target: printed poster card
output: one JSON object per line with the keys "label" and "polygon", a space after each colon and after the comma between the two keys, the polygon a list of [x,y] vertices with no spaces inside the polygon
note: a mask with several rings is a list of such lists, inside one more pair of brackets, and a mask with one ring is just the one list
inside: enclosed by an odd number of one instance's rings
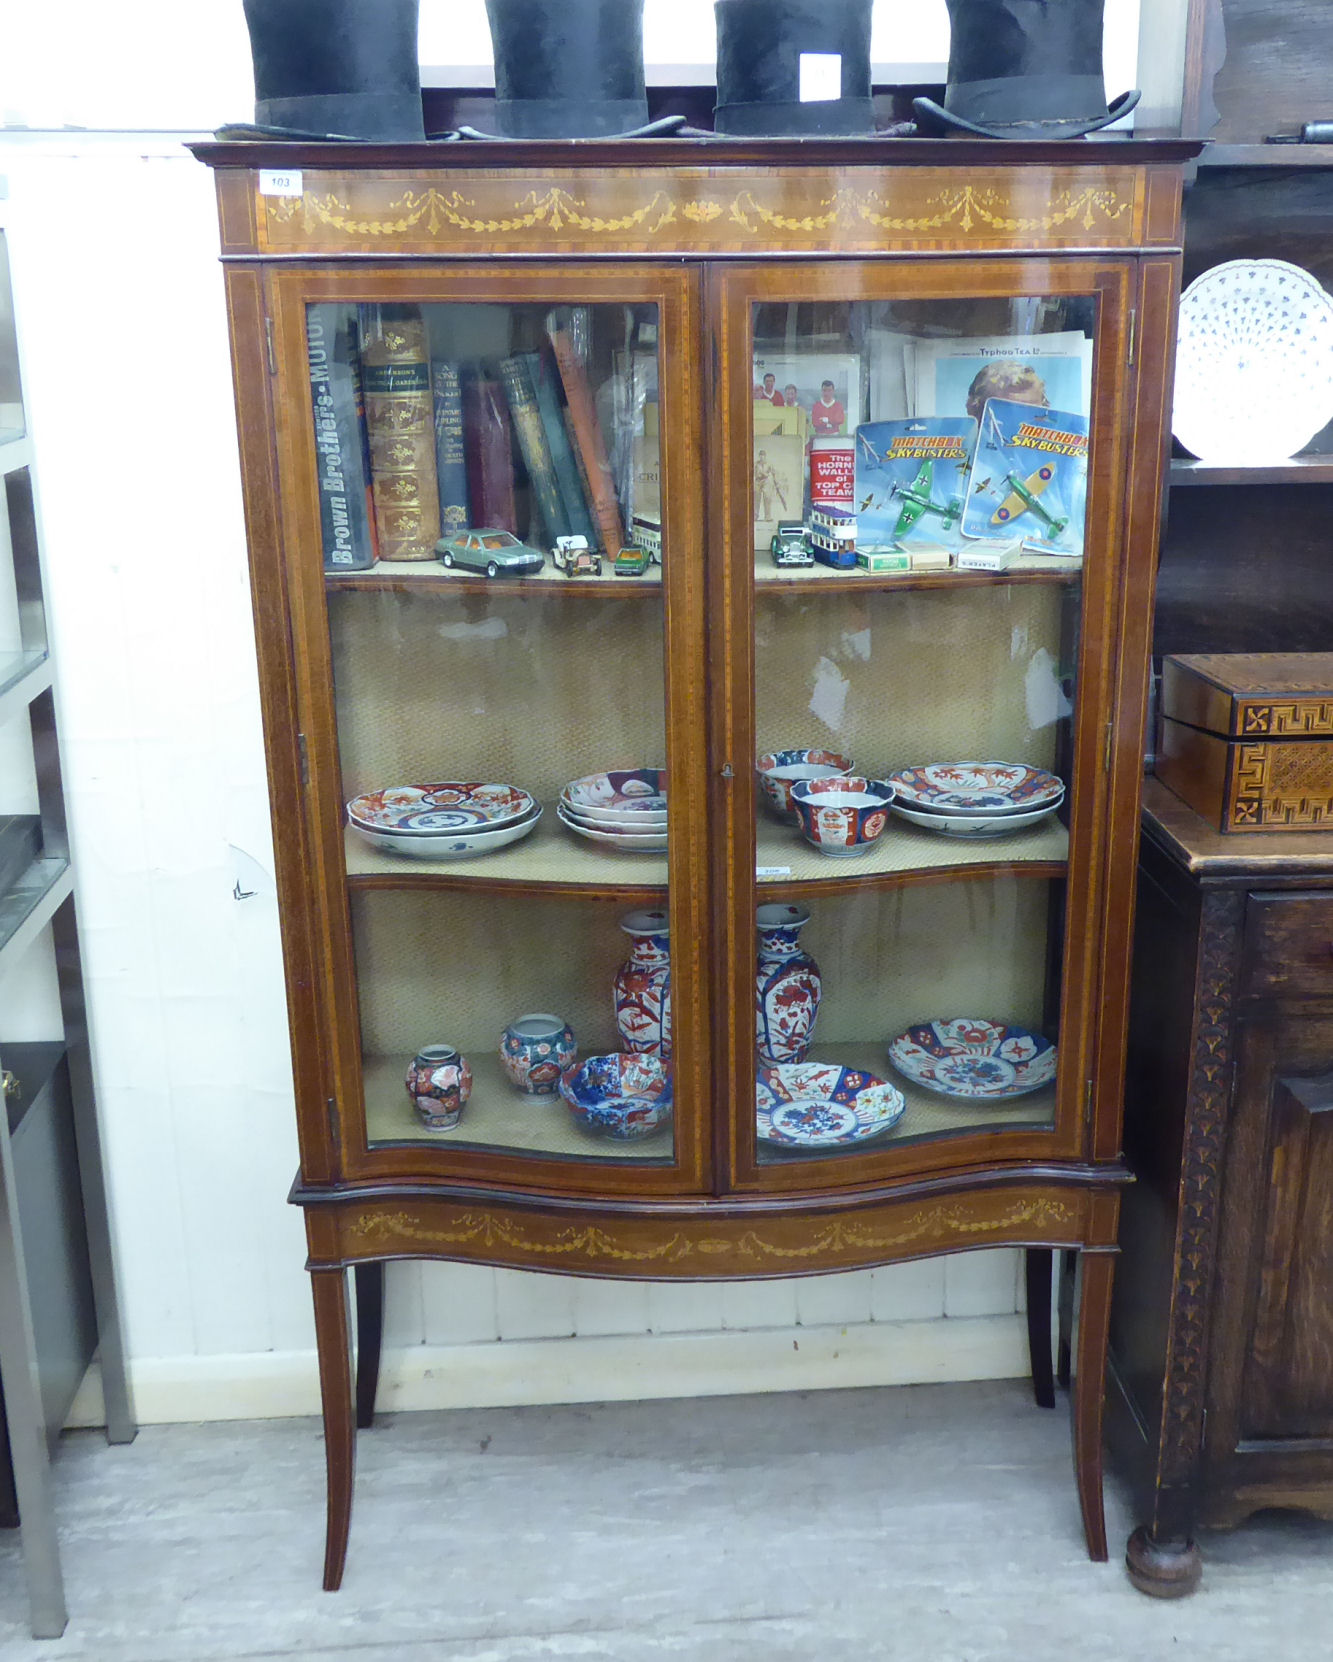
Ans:
{"label": "printed poster card", "polygon": [[968,415],[979,421],[985,402],[992,397],[1037,404],[1086,415],[1090,412],[1092,341],[1076,330],[1043,335],[919,341],[914,364],[916,401],[914,414]]}

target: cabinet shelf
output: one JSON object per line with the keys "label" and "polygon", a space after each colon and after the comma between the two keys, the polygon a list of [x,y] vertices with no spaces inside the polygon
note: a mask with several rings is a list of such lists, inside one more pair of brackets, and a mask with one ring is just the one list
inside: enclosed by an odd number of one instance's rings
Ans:
{"label": "cabinet shelf", "polygon": [[26,434],[17,432],[10,428],[0,428],[0,474],[8,474],[19,470],[30,465],[32,460],[32,449],[30,441]]}
{"label": "cabinet shelf", "polygon": [[[1068,830],[1055,819],[1001,838],[972,841],[940,836],[899,821],[892,823],[865,855],[838,861],[810,849],[794,828],[784,828],[766,817],[758,824],[755,865],[767,897],[793,890],[809,896],[845,892],[850,888],[888,888],[916,883],[979,880],[1010,873],[1039,879],[1063,876],[1068,858]],[[373,849],[349,828],[344,834],[348,880],[357,888],[428,888],[561,894],[618,901],[660,899],[667,886],[667,857],[620,853],[574,839],[548,808],[538,829],[526,839],[492,855],[450,862],[400,859]]]}
{"label": "cabinet shelf", "polygon": [[1209,142],[1198,159],[1199,168],[1240,167],[1260,169],[1333,168],[1333,145],[1293,143],[1282,144]]}
{"label": "cabinet shelf", "polygon": [[930,572],[870,573],[863,570],[841,571],[822,566],[775,568],[765,555],[756,559],[755,589],[767,593],[795,590],[808,591],[816,588],[825,593],[877,590],[895,591],[978,588],[1024,584],[1071,584],[1078,580],[1082,566],[1081,560],[1050,556],[1032,556],[1032,563],[1013,566],[1001,572],[951,570]]}
{"label": "cabinet shelf", "polygon": [[44,648],[29,651],[0,653],[0,721],[4,721],[51,685],[52,676],[49,656]]}
{"label": "cabinet shelf", "polygon": [[21,954],[50,919],[71,892],[72,882],[69,862],[62,858],[49,857],[36,859],[12,886],[0,895],[0,972],[7,971],[12,960]]}
{"label": "cabinet shelf", "polygon": [[568,577],[550,565],[531,576],[488,578],[484,575],[445,568],[439,561],[383,562],[365,571],[325,572],[325,589],[341,591],[353,590],[477,594],[565,593],[606,598],[662,593],[661,568],[654,565],[638,577]]}
{"label": "cabinet shelf", "polygon": [[1333,454],[1298,456],[1279,463],[1255,465],[1223,465],[1185,458],[1172,458],[1169,469],[1169,483],[1171,487],[1210,485],[1255,485],[1272,483],[1293,484],[1333,483]]}

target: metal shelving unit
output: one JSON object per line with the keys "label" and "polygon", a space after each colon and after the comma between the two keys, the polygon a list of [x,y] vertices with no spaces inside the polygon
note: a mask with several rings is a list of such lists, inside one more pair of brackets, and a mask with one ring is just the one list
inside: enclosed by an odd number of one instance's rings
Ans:
{"label": "metal shelving unit", "polygon": [[[73,874],[69,856],[31,444],[25,430],[4,227],[0,224],[0,471],[4,485],[0,553],[12,561],[12,597],[3,567],[0,576],[0,732],[25,722],[31,737],[31,776],[6,777],[6,761],[23,749],[14,738],[0,754],[0,982],[31,950],[53,953],[60,997],[59,1039],[48,1043],[19,1042],[0,1004],[0,1063],[5,1069],[5,1113],[0,1113],[0,1372],[9,1460],[0,1473],[0,1511],[20,1528],[34,1637],[59,1637],[67,1620],[48,1457],[88,1363],[99,1355],[110,1442],[129,1442],[137,1431],[126,1373],[86,1019]],[[25,1258],[25,1219],[31,1251]]]}

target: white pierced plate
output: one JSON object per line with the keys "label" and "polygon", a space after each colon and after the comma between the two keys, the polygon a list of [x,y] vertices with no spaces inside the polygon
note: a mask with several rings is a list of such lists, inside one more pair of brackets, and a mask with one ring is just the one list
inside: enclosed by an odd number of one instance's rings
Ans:
{"label": "white pierced plate", "polygon": [[1309,272],[1285,261],[1256,259],[1225,262],[1205,272],[1185,289],[1180,304],[1172,431],[1183,446],[1204,461],[1228,465],[1282,462],[1301,450],[1333,417],[1333,298]]}
{"label": "white pierced plate", "polygon": [[562,803],[558,803],[556,811],[561,823],[576,834],[600,845],[630,852],[651,853],[665,853],[668,847],[668,837],[666,831],[638,835],[599,828],[583,824],[572,818]]}

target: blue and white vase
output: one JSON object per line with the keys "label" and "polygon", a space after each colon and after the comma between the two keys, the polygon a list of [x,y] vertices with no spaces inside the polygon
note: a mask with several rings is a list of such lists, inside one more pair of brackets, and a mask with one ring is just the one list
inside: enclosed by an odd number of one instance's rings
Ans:
{"label": "blue and white vase", "polygon": [[664,909],[629,912],[620,921],[620,926],[633,940],[630,956],[613,977],[613,999],[617,1029],[626,1051],[660,1056],[664,1060],[670,1059],[672,1046],[670,978],[669,919]]}
{"label": "blue and white vase", "polygon": [[577,1048],[573,1031],[559,1016],[546,1013],[531,1013],[519,1017],[505,1028],[501,1038],[499,1057],[504,1074],[516,1088],[528,1094],[539,1096],[554,1096],[558,1092],[561,1073],[576,1060]]}
{"label": "blue and white vase", "polygon": [[760,1061],[769,1065],[805,1061],[810,1049],[822,991],[821,976],[816,962],[799,946],[798,935],[811,916],[806,908],[794,905],[770,904],[759,907],[756,914],[759,942],[756,981],[757,1052]]}

